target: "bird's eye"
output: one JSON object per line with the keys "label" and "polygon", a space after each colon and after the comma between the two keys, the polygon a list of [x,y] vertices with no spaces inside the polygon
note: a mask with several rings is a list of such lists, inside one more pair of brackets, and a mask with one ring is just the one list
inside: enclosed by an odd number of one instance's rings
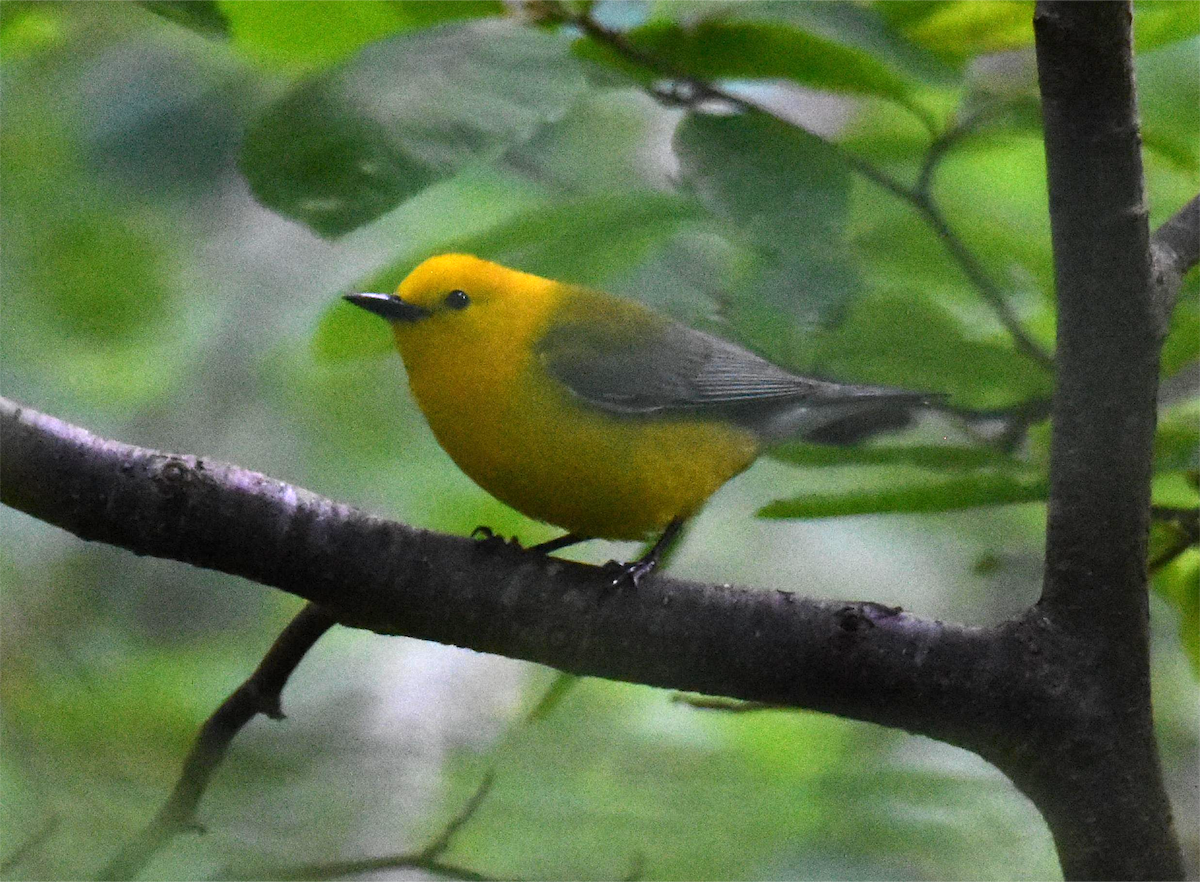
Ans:
{"label": "bird's eye", "polygon": [[452,309],[460,310],[466,307],[470,302],[469,296],[463,290],[454,290],[448,293],[444,301],[446,306]]}

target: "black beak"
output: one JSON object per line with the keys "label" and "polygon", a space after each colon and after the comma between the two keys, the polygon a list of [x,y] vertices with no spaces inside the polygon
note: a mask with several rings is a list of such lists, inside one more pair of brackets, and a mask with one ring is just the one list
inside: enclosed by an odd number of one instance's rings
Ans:
{"label": "black beak", "polygon": [[429,311],[421,307],[408,303],[395,294],[368,293],[345,294],[343,299],[389,321],[414,322],[429,315]]}

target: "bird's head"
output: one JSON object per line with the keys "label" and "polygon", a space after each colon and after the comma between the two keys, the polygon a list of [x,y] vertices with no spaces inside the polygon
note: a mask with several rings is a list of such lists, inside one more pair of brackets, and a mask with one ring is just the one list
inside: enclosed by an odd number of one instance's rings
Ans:
{"label": "bird's head", "polygon": [[525,337],[533,333],[547,314],[560,286],[553,281],[511,269],[470,255],[450,253],[431,257],[414,268],[393,294],[363,293],[346,295],[344,299],[389,321],[402,355],[431,346],[451,345],[460,348],[492,345],[502,338]]}
{"label": "bird's head", "polygon": [[465,316],[476,308],[508,303],[513,308],[531,304],[543,297],[545,289],[554,284],[549,280],[514,270],[470,255],[450,253],[432,257],[419,264],[400,284],[394,294],[362,293],[345,295],[346,300],[394,323],[416,324],[435,317]]}

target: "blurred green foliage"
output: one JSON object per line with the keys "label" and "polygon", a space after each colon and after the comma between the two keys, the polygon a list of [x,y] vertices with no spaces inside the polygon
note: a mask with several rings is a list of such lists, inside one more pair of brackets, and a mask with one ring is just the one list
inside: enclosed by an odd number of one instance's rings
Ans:
{"label": "blurred green foliage", "polygon": [[652,22],[629,31],[625,38],[638,51],[661,61],[659,70],[649,70],[607,46],[591,41],[579,42],[579,55],[622,70],[638,81],[651,82],[663,74],[679,72],[706,79],[787,79],[806,86],[842,93],[876,95],[906,106],[911,102],[909,85],[904,78],[868,53],[784,23],[769,21],[714,20],[706,17],[684,26],[666,21]]}
{"label": "blurred green foliage", "polygon": [[[668,66],[655,75],[569,27],[534,21],[532,12],[496,2],[221,2],[0,4],[0,283],[0,374],[4,394],[123,441],[221,457],[418,526],[464,533],[481,523],[531,542],[553,535],[485,496],[452,466],[425,429],[381,323],[339,301],[348,290],[389,290],[426,255],[457,249],[633,298],[752,347],[785,365],[842,380],[883,382],[950,395],[951,408],[904,435],[846,449],[790,444],[720,494],[700,518],[674,566],[685,575],[892,601],[930,616],[992,622],[1033,602],[1039,580],[1049,428],[1036,423],[1023,444],[999,445],[989,420],[1051,393],[1050,374],[1022,354],[935,233],[909,205],[854,171],[847,153],[912,186],[937,135],[952,134],[928,190],[1034,340],[1051,349],[1056,318],[1029,3],[595,2],[592,13]],[[447,857],[488,874],[543,877],[752,878],[1046,878],[1057,873],[1049,838],[1034,809],[988,766],[959,751],[899,733],[812,714],[701,712],[650,689],[582,680],[533,723],[518,722],[549,682],[538,668],[439,647],[337,631],[319,645],[286,692],[287,724],[257,722],[241,735],[200,810],[210,836],[177,840],[148,870],[154,878],[204,877],[247,868],[402,852],[439,828],[493,766],[497,785]],[[82,543],[4,509],[0,858],[8,878],[87,877],[153,813],[203,717],[250,671],[297,603],[254,585]],[[1200,188],[1200,4],[1150,1],[1136,3],[1137,68],[1151,223],[1161,223]],[[1155,571],[1153,617],[1157,730],[1186,848],[1197,854],[1198,552],[1192,547]],[[1154,501],[1196,507],[1200,296],[1190,275],[1165,348]],[[666,70],[709,78],[811,130],[717,106],[672,106],[646,94]],[[1153,554],[1180,541],[1176,525],[1156,524]],[[628,548],[579,551],[597,562]],[[51,821],[46,842],[17,851]]]}

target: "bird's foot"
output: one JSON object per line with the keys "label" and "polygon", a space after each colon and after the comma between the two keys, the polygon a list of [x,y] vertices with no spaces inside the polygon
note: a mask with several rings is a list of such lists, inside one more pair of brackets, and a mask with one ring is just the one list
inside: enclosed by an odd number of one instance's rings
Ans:
{"label": "bird's foot", "polygon": [[602,567],[605,571],[613,573],[613,577],[610,583],[610,587],[615,589],[624,585],[637,589],[642,579],[651,573],[657,565],[657,559],[640,559],[632,562],[609,561]]}
{"label": "bird's foot", "polygon": [[626,583],[636,589],[642,579],[651,573],[656,567],[666,551],[675,541],[684,523],[678,519],[671,522],[660,537],[644,555],[635,561],[627,563],[612,561],[605,565],[606,570],[616,570],[617,574],[610,586],[614,588]]}
{"label": "bird's foot", "polygon": [[480,525],[471,532],[470,537],[478,541],[481,548],[492,551],[509,550],[524,550],[517,536],[505,539],[502,535],[498,534],[489,527]]}

